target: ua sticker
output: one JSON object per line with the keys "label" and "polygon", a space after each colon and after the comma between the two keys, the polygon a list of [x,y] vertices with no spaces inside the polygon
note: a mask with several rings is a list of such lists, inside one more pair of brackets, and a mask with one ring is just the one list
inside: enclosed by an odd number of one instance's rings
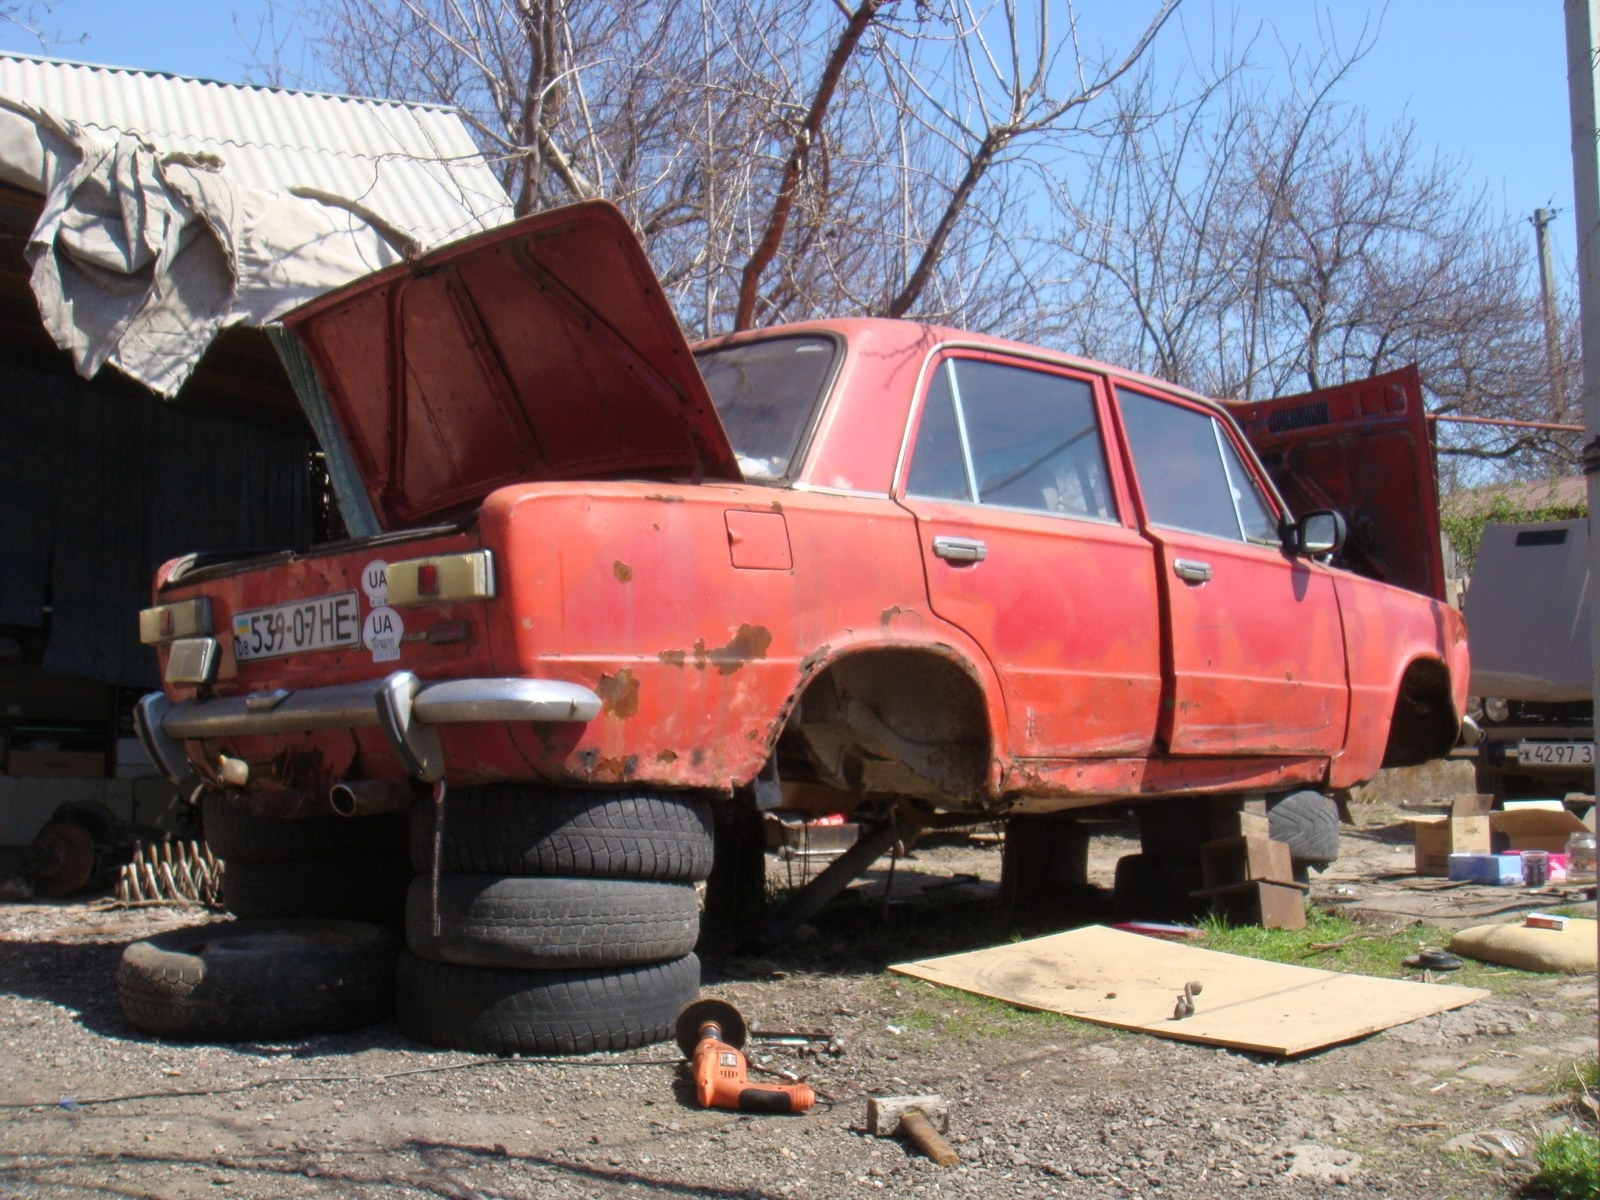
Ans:
{"label": "ua sticker", "polygon": [[383,560],[373,560],[362,570],[361,585],[370,605],[376,608],[387,604],[387,562]]}
{"label": "ua sticker", "polygon": [[375,662],[391,661],[400,658],[400,644],[404,629],[403,620],[397,611],[388,607],[378,607],[371,610],[366,617],[363,629],[363,643],[370,651]]}

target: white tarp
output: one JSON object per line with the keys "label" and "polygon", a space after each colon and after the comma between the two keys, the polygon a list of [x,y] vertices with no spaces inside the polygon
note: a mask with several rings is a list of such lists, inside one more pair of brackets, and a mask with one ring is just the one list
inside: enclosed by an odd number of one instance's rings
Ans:
{"label": "white tarp", "polygon": [[261,326],[316,295],[401,258],[373,226],[346,210],[299,197],[240,186],[230,180],[226,162],[210,155],[163,154],[125,135],[110,143],[75,123],[0,96],[0,181],[43,194],[43,211],[26,247],[33,289],[46,327],[58,345],[72,353],[77,371],[88,379],[107,362],[167,398],[176,394],[211,341],[223,328],[240,322]]}

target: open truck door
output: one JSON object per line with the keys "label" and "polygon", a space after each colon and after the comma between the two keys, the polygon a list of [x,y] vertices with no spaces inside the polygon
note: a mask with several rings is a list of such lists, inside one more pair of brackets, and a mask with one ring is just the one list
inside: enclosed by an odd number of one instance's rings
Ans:
{"label": "open truck door", "polygon": [[1445,601],[1446,595],[1432,432],[1423,405],[1419,375],[1414,365],[1338,387],[1251,403],[1229,403],[1229,408],[1295,516],[1317,509],[1335,509],[1344,515],[1350,530],[1338,564],[1360,574]]}

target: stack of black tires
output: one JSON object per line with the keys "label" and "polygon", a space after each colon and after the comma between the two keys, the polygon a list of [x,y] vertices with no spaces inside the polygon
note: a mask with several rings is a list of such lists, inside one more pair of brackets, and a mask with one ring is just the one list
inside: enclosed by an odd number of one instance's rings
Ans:
{"label": "stack of black tires", "polygon": [[398,925],[411,872],[405,856],[407,825],[403,813],[351,818],[331,814],[286,818],[252,813],[219,792],[209,792],[202,802],[204,838],[212,854],[222,862],[222,905],[238,917],[264,919],[318,917]]}
{"label": "stack of black tires", "polygon": [[406,906],[407,952],[399,958],[397,1012],[403,1034],[442,1047],[497,1054],[567,1054],[630,1048],[669,1038],[677,1012],[699,992],[699,963],[693,951],[700,923],[696,883],[708,876],[713,856],[710,804],[699,795],[642,790],[595,791],[515,784],[450,789],[442,806],[420,800],[412,809],[410,827],[412,879]]}

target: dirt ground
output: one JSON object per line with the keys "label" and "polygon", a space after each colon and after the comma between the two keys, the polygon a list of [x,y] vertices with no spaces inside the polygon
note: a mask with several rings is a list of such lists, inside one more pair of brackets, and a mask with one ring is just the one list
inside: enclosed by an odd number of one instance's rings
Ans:
{"label": "dirt ground", "polygon": [[[112,978],[122,946],[153,932],[209,919],[201,909],[111,909],[102,902],[0,904],[0,1195],[33,1197],[490,1197],[693,1196],[750,1198],[876,1195],[1145,1197],[1290,1196],[1504,1197],[1519,1194],[1532,1136],[1561,1114],[1552,1090],[1563,1070],[1596,1051],[1596,979],[1513,976],[1487,1000],[1290,1062],[1180,1043],[1027,1012],[884,973],[887,962],[1004,941],[1009,927],[992,912],[1000,849],[965,838],[923,845],[894,866],[894,903],[884,904],[882,870],[770,957],[708,960],[703,991],[735,1003],[759,1029],[828,1033],[834,1047],[751,1046],[757,1066],[806,1077],[822,1099],[806,1116],[752,1116],[695,1109],[673,1046],[567,1060],[497,1060],[417,1046],[387,1023],[358,1033],[272,1045],[203,1046],[161,1042],[134,1034],[121,1019]],[[1314,883],[1313,900],[1400,931],[1417,919],[1483,919],[1481,911],[1552,902],[1502,889],[1444,892],[1415,887],[1404,828],[1390,809],[1362,805],[1339,864]],[[933,1092],[945,1097],[960,1164],[946,1170],[863,1127],[866,1095]],[[1125,826],[1096,839],[1091,875],[1107,884],[1117,856],[1138,849]],[[777,882],[815,867],[771,862]]]}

